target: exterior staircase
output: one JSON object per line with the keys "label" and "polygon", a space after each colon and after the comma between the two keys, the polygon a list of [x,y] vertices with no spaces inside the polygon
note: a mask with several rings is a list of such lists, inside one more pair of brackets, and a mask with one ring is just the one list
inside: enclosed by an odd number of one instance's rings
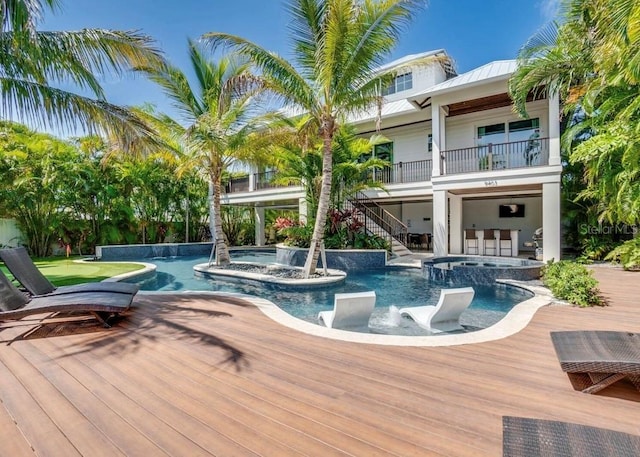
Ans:
{"label": "exterior staircase", "polygon": [[345,206],[346,209],[355,209],[364,215],[364,222],[366,231],[388,240],[391,244],[392,255],[399,257],[411,255],[412,253],[405,244],[408,239],[408,230],[407,226],[390,213],[383,208],[377,203],[369,198],[363,192],[359,191],[352,197],[347,199]]}

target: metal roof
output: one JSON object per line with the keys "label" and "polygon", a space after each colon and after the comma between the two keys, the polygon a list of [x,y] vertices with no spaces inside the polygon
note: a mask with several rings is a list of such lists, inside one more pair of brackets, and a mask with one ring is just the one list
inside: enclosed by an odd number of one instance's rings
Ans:
{"label": "metal roof", "polygon": [[[383,103],[381,113],[383,118],[420,111],[419,109],[406,99],[401,99],[396,101]],[[353,123],[359,123],[376,120],[377,116],[378,107],[375,107],[365,112],[348,116],[348,122]]]}
{"label": "metal roof", "polygon": [[471,87],[489,82],[507,79],[516,70],[517,60],[502,60],[492,62],[470,71],[462,74],[426,89],[413,93],[406,98],[413,101],[419,98],[431,97],[437,94],[449,92],[464,87]]}
{"label": "metal roof", "polygon": [[424,59],[428,57],[435,56],[442,54],[442,55],[447,56],[445,49],[439,49],[437,50],[428,51],[421,53],[408,55],[400,58],[391,62],[385,64],[376,69],[377,72],[381,72],[397,67],[405,65],[413,61],[418,60]]}

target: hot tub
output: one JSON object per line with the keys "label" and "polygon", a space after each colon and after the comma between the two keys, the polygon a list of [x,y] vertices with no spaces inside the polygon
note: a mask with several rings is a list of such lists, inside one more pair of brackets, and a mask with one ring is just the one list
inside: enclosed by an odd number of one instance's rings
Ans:
{"label": "hot tub", "polygon": [[454,284],[492,284],[497,279],[512,279],[524,281],[538,279],[541,273],[541,269],[544,263],[539,261],[515,258],[491,256],[448,256],[444,257],[436,257],[424,260],[422,266],[423,275],[426,279]]}

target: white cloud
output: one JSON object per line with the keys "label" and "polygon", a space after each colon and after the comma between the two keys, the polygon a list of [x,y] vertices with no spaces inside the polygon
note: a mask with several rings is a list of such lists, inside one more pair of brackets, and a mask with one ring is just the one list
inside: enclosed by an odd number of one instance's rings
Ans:
{"label": "white cloud", "polygon": [[560,0],[540,0],[539,5],[540,13],[545,22],[550,21],[557,18],[558,10],[559,10]]}

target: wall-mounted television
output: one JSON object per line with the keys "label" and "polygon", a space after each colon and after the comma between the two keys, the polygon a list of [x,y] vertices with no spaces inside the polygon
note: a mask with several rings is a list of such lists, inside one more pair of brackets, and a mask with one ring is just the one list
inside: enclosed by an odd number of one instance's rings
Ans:
{"label": "wall-mounted television", "polygon": [[504,204],[499,206],[499,217],[502,218],[525,217],[525,205],[521,204]]}

